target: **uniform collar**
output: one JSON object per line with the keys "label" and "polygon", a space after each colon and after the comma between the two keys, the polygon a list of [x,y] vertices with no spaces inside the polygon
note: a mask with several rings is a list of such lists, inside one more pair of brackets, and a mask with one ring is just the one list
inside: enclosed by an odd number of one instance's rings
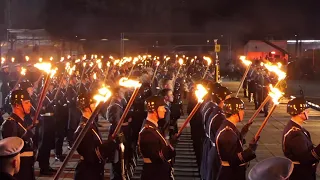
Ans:
{"label": "uniform collar", "polygon": [[0,172],[0,176],[2,180],[3,177],[3,179],[12,180],[16,180],[13,176],[8,173],[4,172]]}
{"label": "uniform collar", "polygon": [[303,127],[291,119],[290,121],[291,121],[293,125],[299,128],[301,128]]}
{"label": "uniform collar", "polygon": [[18,122],[22,124],[25,122],[19,117],[19,116],[14,113],[13,114],[12,112],[11,117],[14,119]]}
{"label": "uniform collar", "polygon": [[154,127],[158,127],[158,123],[155,122],[151,120],[147,119],[146,124],[147,124]]}

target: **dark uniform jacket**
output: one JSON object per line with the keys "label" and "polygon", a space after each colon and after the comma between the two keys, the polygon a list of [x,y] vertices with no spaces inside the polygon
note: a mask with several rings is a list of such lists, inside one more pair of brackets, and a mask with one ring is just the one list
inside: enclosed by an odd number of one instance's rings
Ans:
{"label": "dark uniform jacket", "polygon": [[144,163],[141,178],[143,180],[169,180],[173,179],[172,168],[170,163],[172,158],[175,157],[175,152],[171,145],[167,143],[163,136],[160,133],[157,125],[147,119],[146,122],[140,133],[138,142],[140,151],[143,157]]}
{"label": "dark uniform jacket", "polygon": [[29,130],[26,129],[27,127],[26,123],[19,117],[16,114],[12,113],[8,119],[4,121],[1,127],[1,131],[2,135],[3,138],[12,137],[19,137],[24,140],[24,146],[22,150],[20,155],[21,159],[20,165],[20,169],[19,173],[14,176],[19,180],[26,179],[31,180],[35,179],[34,172],[34,161],[33,150],[34,152],[32,137],[33,137],[33,133]]}
{"label": "dark uniform jacket", "polygon": [[117,100],[118,99],[112,99],[109,106],[107,110],[107,119],[111,124],[109,132],[109,136],[111,136],[115,129],[123,113],[124,109],[123,104],[122,102]]}
{"label": "dark uniform jacket", "polygon": [[[82,140],[77,149],[77,152],[81,155],[81,159],[77,165],[75,175],[75,180],[86,180],[90,179],[95,180],[104,180],[104,166],[107,158],[111,157],[113,152],[116,147],[115,143],[112,141],[103,142],[101,136],[97,127],[95,123],[93,123]],[[75,133],[75,138],[77,137],[85,126],[88,119],[82,116],[81,121]]]}
{"label": "dark uniform jacket", "polygon": [[320,146],[314,147],[312,143],[310,133],[305,129],[296,123],[290,120],[286,126],[283,132],[283,137],[282,142],[284,155],[288,158],[293,161],[294,165],[293,171],[289,179],[292,180],[296,180],[300,179],[307,180],[316,180],[316,167],[319,161],[320,157]]}
{"label": "dark uniform jacket", "polygon": [[215,143],[220,160],[221,164],[221,167],[218,175],[217,180],[246,180],[246,167],[248,162],[256,157],[255,153],[249,148],[243,151],[243,140],[237,128],[229,120],[224,120],[222,124],[217,132],[216,137],[216,143]]}
{"label": "dark uniform jacket", "polygon": [[16,178],[15,178],[11,175],[7,173],[4,172],[0,172],[0,179],[3,180],[16,180]]}

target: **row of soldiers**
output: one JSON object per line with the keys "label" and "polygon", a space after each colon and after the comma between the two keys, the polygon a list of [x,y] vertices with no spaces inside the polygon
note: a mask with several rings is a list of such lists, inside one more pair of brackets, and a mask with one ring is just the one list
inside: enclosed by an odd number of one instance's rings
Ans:
{"label": "row of soldiers", "polygon": [[[94,110],[93,103],[93,94],[99,86],[98,81],[93,78],[93,73],[78,81],[77,76],[70,76],[69,80],[63,79],[59,82],[54,81],[50,84],[42,106],[40,115],[35,122],[34,113],[36,108],[38,99],[37,90],[30,81],[25,80],[18,85],[18,90],[11,89],[4,107],[5,111],[12,115],[2,123],[2,134],[3,138],[11,136],[23,137],[25,141],[25,146],[29,145],[22,157],[23,161],[21,171],[16,175],[17,179],[34,179],[33,165],[35,160],[38,160],[40,168],[40,174],[45,175],[52,175],[57,171],[49,166],[50,151],[54,148],[57,162],[65,160],[62,151],[63,142],[66,135],[70,149],[73,144],[73,142],[90,115]],[[126,168],[130,169],[132,165],[138,156],[137,148],[138,135],[144,121],[147,116],[147,112],[145,108],[145,100],[153,94],[150,82],[151,78],[147,70],[141,73],[137,72],[132,73],[132,78],[139,77],[142,83],[139,93],[121,129],[125,137],[125,154]],[[176,78],[175,89],[172,85],[172,80],[164,78],[159,83],[161,90],[157,90],[156,94],[162,95],[166,100],[166,107],[167,111],[166,116],[162,118],[161,132],[167,138],[177,130],[176,120],[180,117],[181,111],[180,79]],[[109,131],[109,139],[115,128],[119,120],[130,97],[132,92],[119,86],[115,85],[111,88],[113,95],[111,100],[105,104],[100,114],[111,123]],[[92,152],[88,152],[86,148],[92,144],[97,145],[97,142],[102,143],[100,134],[98,130],[99,123],[95,122],[92,131],[88,131],[93,133],[90,138],[85,138],[78,148],[78,152],[82,158],[81,162],[94,161],[98,159],[92,157]],[[107,145],[103,145],[105,148],[110,146],[112,157],[107,160],[112,163],[111,179],[123,179],[123,174],[119,157],[119,147],[111,148],[115,146],[113,141],[110,140]],[[93,172],[99,171],[98,177],[103,177],[103,168],[107,155],[104,155],[102,159],[99,155],[99,159],[100,168],[96,168],[91,164],[79,163],[76,173],[76,179],[87,179],[91,177],[90,173],[85,173],[91,168]],[[60,80],[62,75],[58,75],[57,80]],[[90,141],[93,137],[98,142]],[[116,74],[114,78],[116,82],[118,78]],[[119,77],[124,74],[117,72]],[[116,139],[123,139],[121,136]],[[25,105],[24,106],[24,102],[29,102]],[[16,129],[12,132],[10,129]],[[17,112],[20,116],[16,116]],[[117,140],[117,144],[121,142]]]}

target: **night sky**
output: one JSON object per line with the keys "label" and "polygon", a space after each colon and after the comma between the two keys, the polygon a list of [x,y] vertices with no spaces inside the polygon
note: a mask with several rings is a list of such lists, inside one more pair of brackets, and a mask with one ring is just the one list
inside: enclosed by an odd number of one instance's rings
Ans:
{"label": "night sky", "polygon": [[303,37],[318,38],[317,33],[320,29],[319,25],[320,13],[319,9],[320,3],[314,0],[35,0],[25,1],[11,0],[16,3],[16,7],[13,11],[16,23],[12,23],[18,28],[36,28],[45,27],[48,31],[57,36],[70,37],[76,35],[88,38],[100,38],[113,35],[118,36],[120,32],[193,32],[208,33],[208,23],[212,26],[210,33],[226,33],[237,34],[252,37],[259,37],[272,36],[282,38],[293,37],[296,33]]}

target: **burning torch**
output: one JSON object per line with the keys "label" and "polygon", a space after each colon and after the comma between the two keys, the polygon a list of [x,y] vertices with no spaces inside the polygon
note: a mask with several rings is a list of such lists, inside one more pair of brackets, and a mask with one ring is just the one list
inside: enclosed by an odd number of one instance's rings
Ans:
{"label": "burning torch", "polygon": [[58,180],[59,178],[59,177],[65,168],[68,162],[71,158],[78,147],[82,140],[85,136],[87,132],[90,128],[97,115],[98,115],[100,110],[105,102],[111,97],[111,91],[105,87],[104,87],[100,89],[99,88],[99,93],[94,96],[94,98],[97,102],[96,107],[92,113],[88,121],[85,125],[85,126],[79,134],[72,147],[62,164],[56,174],[54,178],[54,180]]}
{"label": "burning torch", "polygon": [[252,62],[248,60],[247,60],[245,56],[241,56],[240,59],[245,66],[246,66],[246,70],[244,74],[243,75],[238,88],[236,95],[237,98],[238,96],[238,95],[245,79],[249,71],[252,64]]}
{"label": "burning torch", "polygon": [[255,141],[257,141],[258,140],[261,133],[263,129],[266,125],[271,116],[275,109],[278,105],[279,104],[279,100],[283,95],[284,93],[279,90],[280,89],[273,87],[271,84],[270,86],[270,90],[269,95],[272,99],[273,103],[273,105],[269,112],[267,116],[264,120],[262,124],[255,135]]}
{"label": "burning torch", "polygon": [[22,67],[21,68],[20,74],[19,78],[14,87],[13,90],[16,90],[18,85],[21,81],[23,76],[27,75],[26,74],[26,69]]}
{"label": "burning torch", "polygon": [[207,61],[207,67],[202,78],[203,80],[205,78],[208,70],[212,61],[209,57],[205,57],[204,55],[203,59]]}
{"label": "burning torch", "polygon": [[195,94],[198,100],[198,102],[191,112],[187,118],[184,123],[179,130],[177,134],[177,136],[178,138],[181,134],[183,130],[187,125],[195,114],[200,107],[203,101],[204,96],[208,93],[206,89],[203,85],[199,84],[197,84],[197,90],[196,88]]}

